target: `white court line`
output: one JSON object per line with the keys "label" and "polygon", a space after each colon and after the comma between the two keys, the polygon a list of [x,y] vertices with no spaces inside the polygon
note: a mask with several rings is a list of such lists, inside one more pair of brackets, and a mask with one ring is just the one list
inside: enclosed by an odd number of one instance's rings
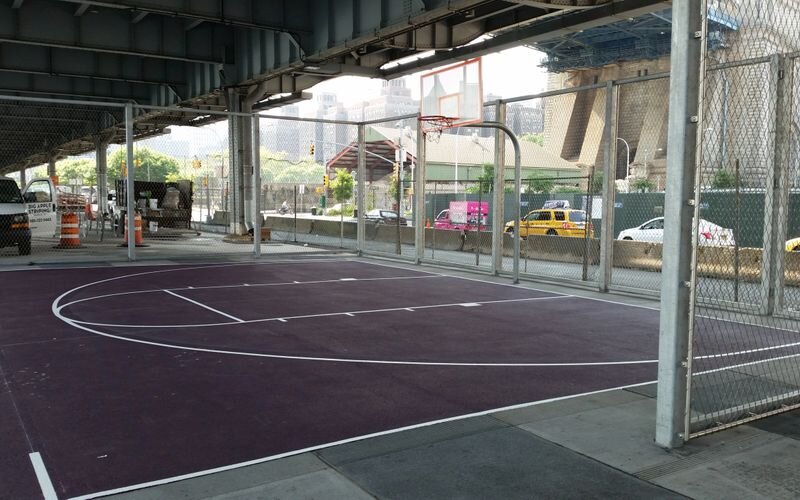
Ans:
{"label": "white court line", "polygon": [[795,343],[790,343],[751,349],[733,352],[716,354],[711,354],[693,357],[695,359],[710,359],[728,357],[736,356],[781,349],[792,347],[800,346],[800,342],[793,342]]}
{"label": "white court line", "polygon": [[75,300],[60,306],[62,308],[68,307],[76,304],[100,299],[130,295],[162,292],[166,290],[174,291],[178,292],[188,290],[206,290],[225,289],[249,287],[268,287],[298,285],[323,284],[347,282],[354,282],[365,281],[369,282],[378,281],[401,280],[420,279],[443,278],[448,277],[443,275],[427,275],[423,276],[404,276],[354,279],[356,278],[344,279],[316,280],[306,281],[278,282],[223,285],[193,286],[179,287],[166,289],[162,288],[149,289],[120,292],[98,295]]}
{"label": "white court line", "polygon": [[384,360],[301,356],[246,352],[209,348],[192,347],[127,337],[104,332],[90,328],[62,315],[56,305],[58,299],[55,300],[51,308],[54,315],[72,327],[105,337],[139,344],[180,350],[218,354],[290,360],[343,363],[389,365],[418,366],[471,367],[575,367],[655,364],[659,360],[646,360],[591,362],[537,363],[482,363],[460,362],[436,362],[393,360]]}
{"label": "white court line", "polygon": [[243,324],[244,320],[211,307],[198,301],[191,299],[176,293],[169,290],[163,290],[164,292],[180,299],[182,299],[198,306],[228,318],[235,320],[235,321]]}
{"label": "white court line", "polygon": [[51,480],[39,452],[34,452],[29,454],[29,457],[31,462],[41,490],[45,500],[57,500],[57,496]]}
{"label": "white court line", "polygon": [[331,447],[432,426],[440,424],[484,416],[500,412],[509,411],[531,407],[549,403],[643,386],[655,383],[655,381],[650,381],[626,385],[576,394],[551,398],[543,400],[507,406],[440,419],[378,432],[348,438],[256,459],[224,466],[132,485],[93,493],[69,499],[71,500],[87,500],[181,481],[246,467],[319,450]]}
{"label": "white court line", "polygon": [[[412,312],[416,310],[455,307],[461,307],[463,303],[448,303],[442,304],[403,306],[366,310],[340,311],[336,312],[289,316],[285,316],[242,320],[237,318],[236,322],[185,324],[145,325],[123,324],[112,324],[79,320],[65,316],[60,316],[73,323],[98,327],[163,329],[178,328],[202,328],[277,321],[284,319],[290,320],[324,318],[345,315],[354,315],[373,314],[389,312],[406,311]],[[573,296],[564,295],[545,297],[535,297],[477,302],[475,304],[482,305],[553,300],[573,298]],[[186,300],[193,301],[168,290],[163,290]],[[207,308],[209,307],[195,301],[195,303]],[[233,318],[225,313],[219,313]],[[63,307],[59,307],[59,313]]]}

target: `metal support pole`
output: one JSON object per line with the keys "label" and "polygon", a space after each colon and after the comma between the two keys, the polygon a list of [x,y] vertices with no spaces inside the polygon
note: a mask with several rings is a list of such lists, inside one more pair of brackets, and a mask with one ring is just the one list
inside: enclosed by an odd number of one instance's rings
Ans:
{"label": "metal support pole", "polygon": [[134,186],[135,172],[134,155],[133,132],[133,106],[131,102],[125,104],[126,155],[126,167],[127,171],[126,184],[126,197],[127,233],[128,237],[127,248],[128,258],[131,262],[136,260],[135,233],[135,190]]}
{"label": "metal support pole", "polygon": [[401,208],[401,201],[403,185],[402,179],[403,163],[402,159],[396,166],[397,167],[396,182],[396,211],[397,215],[396,226],[396,254],[401,256],[402,252],[401,231],[399,219],[402,217]]}
{"label": "metal support pole", "polygon": [[665,222],[663,251],[657,404],[655,441],[659,446],[670,448],[682,446],[687,438],[690,364],[691,360],[689,353],[693,311],[692,300],[693,220],[696,203],[695,188],[697,169],[698,125],[700,121],[701,79],[704,69],[705,26],[703,20],[706,4],[704,0],[674,0],[672,11],[673,26],[672,33],[668,147],[665,204]]}
{"label": "metal support pole", "polygon": [[367,175],[366,162],[366,126],[359,123],[357,132],[358,136],[357,165],[357,190],[356,195],[357,223],[357,249],[359,256],[363,253],[365,245],[365,213],[366,179]]}
{"label": "metal support pole", "polygon": [[[494,177],[493,202],[492,225],[492,273],[496,275],[503,269],[504,230],[505,182],[505,139],[501,130],[497,130],[495,134]],[[500,123],[506,123],[506,102],[498,101],[496,105],[496,121]]]}
{"label": "metal support pole", "polygon": [[770,136],[767,150],[773,153],[772,160],[767,162],[767,173],[765,183],[765,194],[763,250],[761,277],[761,314],[770,315],[774,313],[776,300],[776,284],[781,282],[777,279],[778,269],[777,260],[783,260],[779,254],[783,252],[782,239],[778,241],[777,237],[785,238],[785,230],[781,230],[781,213],[785,213],[781,208],[781,201],[785,180],[785,164],[783,152],[784,128],[789,119],[786,115],[787,108],[785,87],[789,79],[785,78],[785,59],[783,55],[776,54],[772,56],[770,63],[771,94],[775,95],[774,108],[767,111],[774,111],[774,132]]}
{"label": "metal support pole", "polygon": [[480,265],[480,257],[481,235],[482,202],[482,197],[483,181],[479,179],[478,206],[478,214],[475,241],[476,239],[475,260],[475,265],[478,266]]}
{"label": "metal support pole", "polygon": [[297,202],[298,186],[294,184],[293,189],[293,222],[294,242],[297,243]]}
{"label": "metal support pole", "polygon": [[23,167],[20,171],[19,173],[20,177],[20,189],[23,190],[25,189],[27,182],[26,174],[27,170],[27,168]]}
{"label": "metal support pole", "polygon": [[261,198],[260,193],[261,189],[260,156],[260,119],[258,114],[254,114],[251,119],[251,162],[253,170],[252,177],[253,217],[254,257],[258,259],[261,255],[261,225],[262,221],[261,208]]}
{"label": "metal support pole", "polygon": [[426,167],[425,163],[426,145],[426,138],[422,128],[422,123],[418,119],[417,124],[417,147],[414,185],[415,197],[415,260],[418,264],[424,259],[426,230],[425,225],[426,211],[425,207],[426,203],[425,197],[426,189]]}
{"label": "metal support pole", "polygon": [[[613,278],[614,214],[617,147],[617,142],[615,138],[617,134],[618,104],[618,88],[613,82],[609,81],[606,86],[606,100],[603,161],[604,165],[603,190],[603,200],[601,225],[600,248],[599,291],[604,292],[608,291]],[[628,158],[630,153],[628,148]]]}
{"label": "metal support pole", "polygon": [[51,156],[53,157],[50,157],[48,162],[47,173],[48,177],[54,177],[56,174],[56,163],[57,159],[55,156]]}

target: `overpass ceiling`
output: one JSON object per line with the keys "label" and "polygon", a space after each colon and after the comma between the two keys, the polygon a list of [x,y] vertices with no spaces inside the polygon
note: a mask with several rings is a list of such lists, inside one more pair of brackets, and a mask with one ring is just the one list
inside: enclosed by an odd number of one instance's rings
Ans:
{"label": "overpass ceiling", "polygon": [[[672,14],[671,9],[653,12],[574,33],[565,34],[531,45],[548,55],[542,65],[550,72],[561,72],[579,69],[596,68],[623,61],[633,61],[659,58],[670,54],[671,42]],[[710,51],[725,46],[725,33],[738,30],[739,22],[735,17],[714,6],[708,8],[708,42]]]}
{"label": "overpass ceiling", "polygon": [[[449,62],[536,41],[542,41],[654,11],[663,10],[668,0],[269,0],[0,0],[0,94],[24,97],[48,97],[113,102],[133,101],[142,105],[222,109],[226,106],[225,89],[231,89],[269,107],[309,97],[304,91],[322,81],[345,74],[392,78]],[[40,143],[39,150],[73,136],[61,129],[91,132],[89,128],[55,120],[52,127],[40,129],[49,139]],[[9,171],[3,165],[20,165],[17,159],[0,152],[0,171]],[[0,126],[14,130],[17,121],[8,114]],[[433,51],[433,56],[416,59],[411,57]],[[406,58],[412,59],[407,64],[387,64]],[[117,136],[113,127],[103,133]]]}

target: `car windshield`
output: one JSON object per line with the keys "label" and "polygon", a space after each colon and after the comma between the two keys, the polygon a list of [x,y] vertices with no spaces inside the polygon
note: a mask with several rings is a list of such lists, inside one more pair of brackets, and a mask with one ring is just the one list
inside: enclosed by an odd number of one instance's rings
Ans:
{"label": "car windshield", "polygon": [[0,203],[22,203],[23,201],[20,191],[15,181],[6,179],[7,180],[0,180]]}
{"label": "car windshield", "polygon": [[569,220],[572,222],[585,222],[586,219],[585,214],[583,211],[573,211],[569,212]]}
{"label": "car windshield", "polygon": [[396,218],[397,216],[397,214],[393,212],[385,211],[381,213],[382,216],[386,218]]}

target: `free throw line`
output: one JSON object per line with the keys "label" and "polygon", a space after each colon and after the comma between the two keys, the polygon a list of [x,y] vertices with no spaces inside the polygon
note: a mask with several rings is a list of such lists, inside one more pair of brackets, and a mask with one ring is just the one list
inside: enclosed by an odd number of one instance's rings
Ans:
{"label": "free throw line", "polygon": [[170,290],[163,290],[164,292],[173,296],[184,300],[201,307],[233,320],[240,323],[244,323],[244,320],[226,313],[222,311],[215,309],[207,305],[176,293]]}
{"label": "free throw line", "polygon": [[29,457],[34,469],[35,474],[39,483],[43,496],[45,500],[57,500],[57,496],[51,480],[39,452],[34,452],[29,454]]}

